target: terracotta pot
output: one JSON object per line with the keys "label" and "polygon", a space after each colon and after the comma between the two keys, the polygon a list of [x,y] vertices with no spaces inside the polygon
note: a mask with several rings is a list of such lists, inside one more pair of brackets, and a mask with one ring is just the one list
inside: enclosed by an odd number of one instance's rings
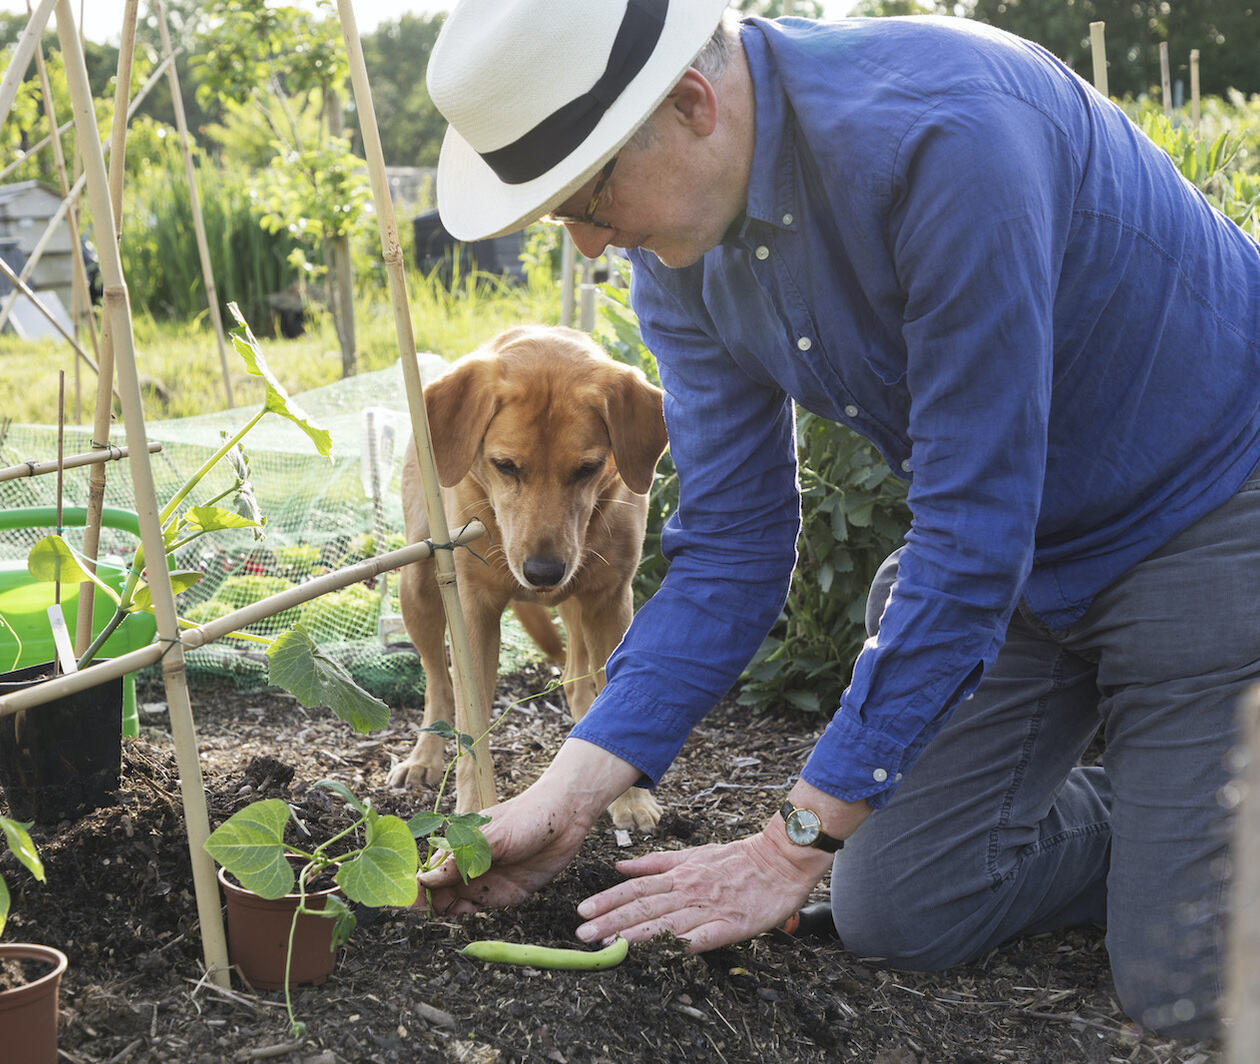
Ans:
{"label": "terracotta pot", "polygon": [[[123,682],[121,677],[0,719],[0,781],[13,819],[47,824],[73,818],[112,802],[120,782]],[[0,695],[31,687],[53,673],[52,662],[16,670],[0,676]]]}
{"label": "terracotta pot", "polygon": [[60,980],[67,967],[68,959],[65,954],[55,948],[31,944],[0,944],[0,961],[17,960],[37,961],[52,966],[51,970],[29,983],[0,992],[0,1043],[3,1059],[32,1064],[56,1064],[58,1055],[58,1039],[57,1034]]}
{"label": "terracotta pot", "polygon": [[[252,987],[259,989],[283,989],[290,931],[299,896],[295,893],[271,901],[244,889],[229,877],[225,869],[220,868],[218,875],[227,902],[229,959]],[[317,985],[325,981],[332,972],[336,957],[332,949],[333,919],[305,914],[299,917],[294,937],[289,986]],[[307,909],[323,909],[329,896],[339,893],[335,886],[326,890],[307,893]]]}

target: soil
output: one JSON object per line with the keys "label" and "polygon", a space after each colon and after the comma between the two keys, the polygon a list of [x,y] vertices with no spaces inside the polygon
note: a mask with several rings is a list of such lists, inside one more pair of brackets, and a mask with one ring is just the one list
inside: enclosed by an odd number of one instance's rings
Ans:
{"label": "soil", "polygon": [[[305,1039],[290,1039],[281,992],[254,992],[235,979],[229,992],[204,980],[178,777],[159,686],[141,683],[143,735],[124,741],[122,783],[114,803],[74,822],[32,829],[47,870],[47,884],[35,884],[6,852],[0,867],[15,896],[7,941],[37,941],[60,947],[72,958],[61,989],[61,1059],[72,1064],[280,1062],[475,1062],[795,1064],[852,1060],[866,1064],[1108,1064],[1114,1062],[1205,1064],[1218,1060],[1218,1046],[1157,1041],[1135,1029],[1116,1006],[1101,932],[1084,928],[1015,941],[970,965],[937,975],[887,971],[848,953],[834,940],[789,938],[778,931],[704,955],[688,955],[678,942],[664,939],[633,946],[624,964],[604,972],[567,972],[484,964],[456,954],[468,941],[487,938],[573,947],[577,902],[618,880],[614,861],[653,849],[732,839],[759,828],[823,723],[816,717],[761,714],[724,702],[697,729],[657,792],[667,811],[656,838],[636,835],[623,847],[606,820],[591,833],[577,859],[551,887],[518,909],[447,920],[412,911],[364,912],[328,983],[294,991],[295,1011],[309,1025]],[[309,784],[333,776],[382,810],[408,816],[434,800],[431,793],[407,795],[383,787],[390,760],[410,749],[420,707],[396,707],[390,730],[358,736],[325,710],[306,710],[281,692],[240,693],[226,681],[197,681],[192,692],[212,827],[255,798],[284,797],[311,835],[327,837],[347,821],[340,801]],[[516,793],[537,776],[566,733],[568,720],[555,695],[519,704],[497,729],[492,742],[499,793]],[[550,676],[539,669],[504,681],[505,697],[544,689]]]}

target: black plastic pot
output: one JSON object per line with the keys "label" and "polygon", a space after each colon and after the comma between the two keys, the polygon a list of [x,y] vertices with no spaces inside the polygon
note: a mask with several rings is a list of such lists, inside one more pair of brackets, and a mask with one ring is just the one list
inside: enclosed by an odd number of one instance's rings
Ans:
{"label": "black plastic pot", "polygon": [[[49,823],[72,819],[111,802],[120,782],[123,681],[121,677],[0,719],[0,782],[13,819]],[[0,676],[0,696],[27,688],[53,675],[52,663],[30,666]]]}

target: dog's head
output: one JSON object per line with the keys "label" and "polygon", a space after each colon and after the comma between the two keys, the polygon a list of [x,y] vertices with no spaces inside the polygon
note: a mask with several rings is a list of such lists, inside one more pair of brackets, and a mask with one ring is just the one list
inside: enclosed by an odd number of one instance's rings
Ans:
{"label": "dog's head", "polygon": [[647,494],[657,462],[667,443],[661,393],[636,369],[613,361],[585,334],[568,328],[529,326],[506,331],[426,387],[424,394],[439,481],[448,488],[471,476],[487,494],[503,536],[503,552],[514,577],[523,587],[544,591],[562,588],[582,564],[588,524],[601,501],[614,507],[618,479],[636,494]]}

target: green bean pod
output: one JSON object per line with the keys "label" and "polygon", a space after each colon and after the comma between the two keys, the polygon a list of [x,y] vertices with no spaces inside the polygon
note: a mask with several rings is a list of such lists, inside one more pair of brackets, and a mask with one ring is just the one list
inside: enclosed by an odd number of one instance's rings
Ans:
{"label": "green bean pod", "polygon": [[625,959],[628,953],[628,941],[618,936],[611,944],[597,951],[537,946],[494,940],[483,940],[470,943],[460,951],[461,955],[484,961],[506,963],[542,968],[596,971],[615,967]]}

